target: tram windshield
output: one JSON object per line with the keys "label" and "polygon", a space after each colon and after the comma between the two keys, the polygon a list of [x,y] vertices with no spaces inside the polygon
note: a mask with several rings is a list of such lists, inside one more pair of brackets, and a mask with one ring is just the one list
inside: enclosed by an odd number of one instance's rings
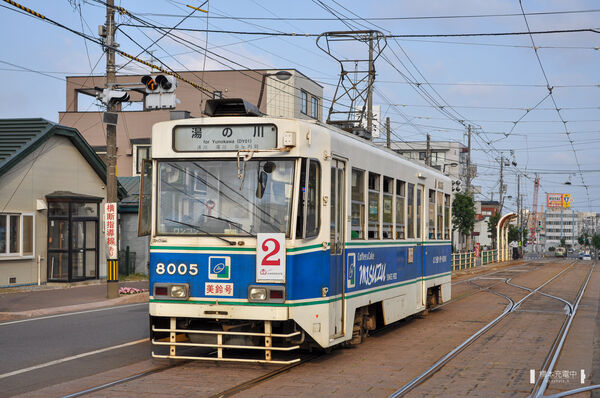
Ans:
{"label": "tram windshield", "polygon": [[254,159],[249,161],[225,160],[208,160],[159,162],[157,230],[158,234],[175,235],[224,235],[253,236],[258,233],[285,233],[289,236],[295,160]]}

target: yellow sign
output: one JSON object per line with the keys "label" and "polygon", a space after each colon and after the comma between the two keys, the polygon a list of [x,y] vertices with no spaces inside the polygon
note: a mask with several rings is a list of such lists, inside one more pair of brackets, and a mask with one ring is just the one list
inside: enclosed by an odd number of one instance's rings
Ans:
{"label": "yellow sign", "polygon": [[570,208],[571,206],[571,199],[570,194],[563,194],[562,197],[562,207],[566,208]]}

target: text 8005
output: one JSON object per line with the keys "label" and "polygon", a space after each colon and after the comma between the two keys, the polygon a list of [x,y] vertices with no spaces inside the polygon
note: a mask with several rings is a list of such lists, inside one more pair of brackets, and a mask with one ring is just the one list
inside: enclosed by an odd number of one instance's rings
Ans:
{"label": "text 8005", "polygon": [[178,274],[181,275],[185,275],[190,274],[188,275],[194,276],[198,274],[198,264],[189,264],[189,265],[182,263],[178,265],[170,262],[166,267],[164,263],[156,263],[156,272],[158,275],[162,275],[166,273],[170,275]]}

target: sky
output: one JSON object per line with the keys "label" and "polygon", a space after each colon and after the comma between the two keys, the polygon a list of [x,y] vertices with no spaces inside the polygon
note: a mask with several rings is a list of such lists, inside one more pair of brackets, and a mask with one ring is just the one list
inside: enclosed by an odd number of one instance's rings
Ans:
{"label": "sky", "polygon": [[[324,115],[332,99],[340,70],[338,62],[318,48],[315,35],[330,31],[376,29],[387,35],[385,48],[377,59],[374,103],[381,106],[382,119],[390,116],[394,141],[423,141],[429,132],[433,140],[466,142],[466,125],[472,125],[472,163],[477,164],[477,175],[473,182],[482,192],[477,199],[498,199],[501,157],[510,165],[503,168],[506,187],[505,211],[516,210],[517,175],[521,175],[521,189],[525,209],[532,206],[535,173],[540,176],[539,204],[545,204],[546,193],[570,193],[575,210],[600,212],[600,7],[596,1],[518,0],[389,1],[305,0],[300,1],[214,0],[207,2],[195,0],[114,0],[138,19],[116,13],[119,30],[115,38],[121,50],[176,70],[267,68],[272,69],[295,68],[324,86]],[[104,74],[106,60],[101,46],[68,30],[25,13],[4,2],[0,4],[1,70],[0,118],[42,117],[59,123],[58,112],[65,110],[65,77],[72,75]],[[23,0],[19,3],[70,29],[97,38],[98,26],[104,24],[106,11],[102,0]],[[366,45],[334,42],[331,49],[338,59],[366,58]],[[117,55],[118,73],[141,73],[149,70]],[[164,37],[154,29],[140,27],[142,22],[167,28],[203,30],[172,30],[178,37],[187,40],[187,45],[169,35]],[[530,32],[563,31],[555,33],[508,35],[481,34]],[[97,110],[99,105],[91,100],[86,109]],[[208,13],[193,10],[188,5],[205,9]],[[480,34],[471,36],[447,36],[460,34]],[[230,32],[257,32],[262,34],[246,34]],[[146,47],[152,54],[142,52]]]}

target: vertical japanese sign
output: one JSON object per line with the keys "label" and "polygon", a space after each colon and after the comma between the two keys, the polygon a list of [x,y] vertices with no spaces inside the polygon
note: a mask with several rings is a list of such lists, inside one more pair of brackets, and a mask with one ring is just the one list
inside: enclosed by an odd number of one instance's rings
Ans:
{"label": "vertical japanese sign", "polygon": [[267,282],[276,283],[285,283],[286,277],[285,234],[281,233],[259,233],[257,236],[256,274],[256,279],[257,283]]}
{"label": "vertical japanese sign", "polygon": [[475,245],[475,255],[476,257],[480,257],[481,253],[481,247],[479,242],[478,241]]}
{"label": "vertical japanese sign", "polygon": [[107,247],[107,258],[113,260],[118,259],[117,240],[117,203],[105,203],[104,212],[104,222],[105,240]]}

